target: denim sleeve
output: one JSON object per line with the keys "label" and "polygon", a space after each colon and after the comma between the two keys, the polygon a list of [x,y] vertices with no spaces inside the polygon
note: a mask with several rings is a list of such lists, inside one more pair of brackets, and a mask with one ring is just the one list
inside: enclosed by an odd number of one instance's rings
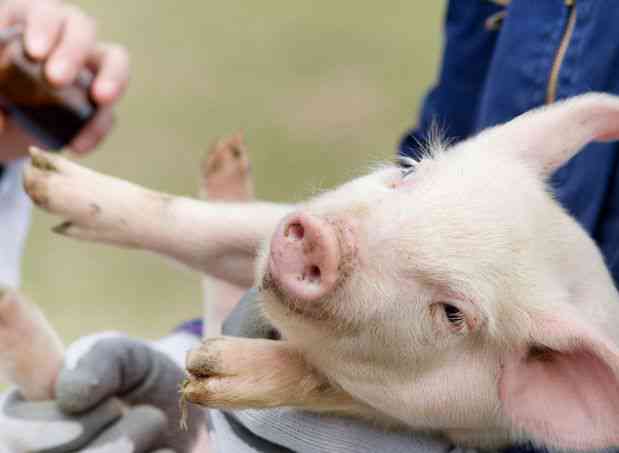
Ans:
{"label": "denim sleeve", "polygon": [[451,139],[457,140],[465,138],[473,132],[478,105],[494,50],[498,32],[488,29],[485,25],[486,19],[501,11],[502,7],[490,1],[472,0],[450,0],[444,21],[444,42],[441,66],[438,81],[425,97],[417,125],[402,138],[399,149],[401,155],[417,158],[418,146],[427,137],[434,123],[442,132]]}

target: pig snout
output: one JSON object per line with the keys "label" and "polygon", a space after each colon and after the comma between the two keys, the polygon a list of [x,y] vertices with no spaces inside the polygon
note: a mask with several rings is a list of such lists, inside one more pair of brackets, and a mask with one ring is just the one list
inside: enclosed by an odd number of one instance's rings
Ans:
{"label": "pig snout", "polygon": [[315,301],[327,295],[334,290],[340,277],[340,263],[342,259],[342,252],[336,228],[330,223],[317,216],[306,213],[296,213],[287,217],[281,222],[273,236],[271,243],[268,271],[273,281],[287,297],[301,301]]}

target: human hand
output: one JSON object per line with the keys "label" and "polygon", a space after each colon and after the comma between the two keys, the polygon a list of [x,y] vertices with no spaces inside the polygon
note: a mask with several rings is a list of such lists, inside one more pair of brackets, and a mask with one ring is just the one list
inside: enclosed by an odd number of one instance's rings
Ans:
{"label": "human hand", "polygon": [[[59,376],[55,388],[56,400],[45,402],[26,402],[16,390],[5,394],[0,402],[0,452],[19,453],[23,452],[54,453],[79,451],[86,452],[145,453],[150,452],[189,452],[204,422],[202,410],[190,407],[189,428],[186,432],[179,428],[180,412],[178,401],[178,387],[185,373],[167,356],[145,343],[124,337],[94,336],[79,341],[69,352],[67,356],[79,358],[69,360]],[[131,407],[127,411],[113,396],[119,397]]]}
{"label": "human hand", "polygon": [[[44,63],[44,75],[54,85],[60,87],[71,85],[83,69],[88,68],[94,75],[90,95],[99,108],[98,113],[68,147],[78,154],[84,154],[94,149],[108,134],[114,125],[114,106],[123,95],[129,79],[129,58],[127,52],[122,46],[97,41],[96,32],[96,22],[80,9],[59,0],[6,0],[0,4],[0,29],[17,25],[23,28],[24,47],[28,55],[35,60]],[[12,160],[26,154],[29,146],[35,144],[35,140],[26,133],[5,115],[0,115],[0,162]]]}

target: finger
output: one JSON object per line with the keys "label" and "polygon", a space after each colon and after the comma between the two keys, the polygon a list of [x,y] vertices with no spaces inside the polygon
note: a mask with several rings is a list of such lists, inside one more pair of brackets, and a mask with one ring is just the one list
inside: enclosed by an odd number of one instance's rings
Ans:
{"label": "finger", "polygon": [[103,107],[86,126],[82,132],[78,135],[70,145],[70,148],[77,154],[84,154],[92,150],[100,144],[110,132],[113,127],[115,122],[115,118],[113,110],[108,107]]}
{"label": "finger", "polygon": [[23,21],[25,17],[26,9],[26,5],[25,1],[21,0],[6,0],[0,4],[0,27],[4,28],[5,27],[10,26]]}
{"label": "finger", "polygon": [[152,371],[153,363],[151,356],[152,352],[147,344],[135,341],[122,337],[101,339],[90,345],[87,352],[72,366],[65,367],[59,374],[55,388],[56,399],[60,407],[68,413],[79,413],[89,409],[110,396],[123,395],[139,387]]}
{"label": "finger", "polygon": [[129,82],[129,63],[130,59],[127,50],[123,47],[118,45],[102,43],[97,45],[89,60],[89,64],[93,66],[96,70],[96,76],[92,88],[92,96],[98,104],[107,105],[117,101],[123,94]]}
{"label": "finger", "polygon": [[113,425],[102,434],[85,450],[81,453],[97,452],[124,453],[145,453],[150,451],[157,446],[167,426],[167,418],[163,412],[152,406],[136,406],[129,411],[124,417]]}
{"label": "finger", "polygon": [[62,9],[57,6],[54,2],[40,2],[35,4],[26,14],[24,34],[24,42],[27,53],[32,57],[38,60],[46,58],[51,51],[53,47],[59,40],[63,26],[63,16]]}
{"label": "finger", "polygon": [[63,27],[59,42],[53,50],[46,66],[46,75],[51,82],[58,85],[65,85],[73,82],[82,68],[95,45],[96,37],[96,22],[77,8],[70,6],[66,6]]}

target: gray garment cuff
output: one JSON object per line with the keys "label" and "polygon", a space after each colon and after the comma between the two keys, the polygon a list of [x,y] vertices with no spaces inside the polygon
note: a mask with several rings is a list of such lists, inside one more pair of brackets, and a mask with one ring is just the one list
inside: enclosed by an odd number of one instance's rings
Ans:
{"label": "gray garment cuff", "polygon": [[208,425],[210,446],[215,453],[235,452],[236,453],[289,453],[291,450],[268,441],[256,435],[238,421],[232,414],[217,410],[208,410]]}
{"label": "gray garment cuff", "polygon": [[287,408],[279,408],[267,411],[251,410],[234,412],[233,416],[251,431],[300,453],[321,453],[327,451],[335,453],[373,453],[379,451],[388,451],[392,453],[413,453],[417,452],[434,453],[446,453],[452,449],[450,443],[421,433],[399,433],[389,432],[357,420],[309,413]]}
{"label": "gray garment cuff", "polygon": [[447,441],[421,433],[400,433],[388,432],[359,421],[338,417],[313,414],[285,408],[266,410],[248,410],[225,413],[213,410],[209,411],[209,430],[217,433],[210,438],[214,440],[216,452],[234,451],[241,453],[271,453],[278,452],[321,453],[327,451],[333,453],[374,453],[378,451],[389,451],[389,453],[455,453],[454,447]]}

